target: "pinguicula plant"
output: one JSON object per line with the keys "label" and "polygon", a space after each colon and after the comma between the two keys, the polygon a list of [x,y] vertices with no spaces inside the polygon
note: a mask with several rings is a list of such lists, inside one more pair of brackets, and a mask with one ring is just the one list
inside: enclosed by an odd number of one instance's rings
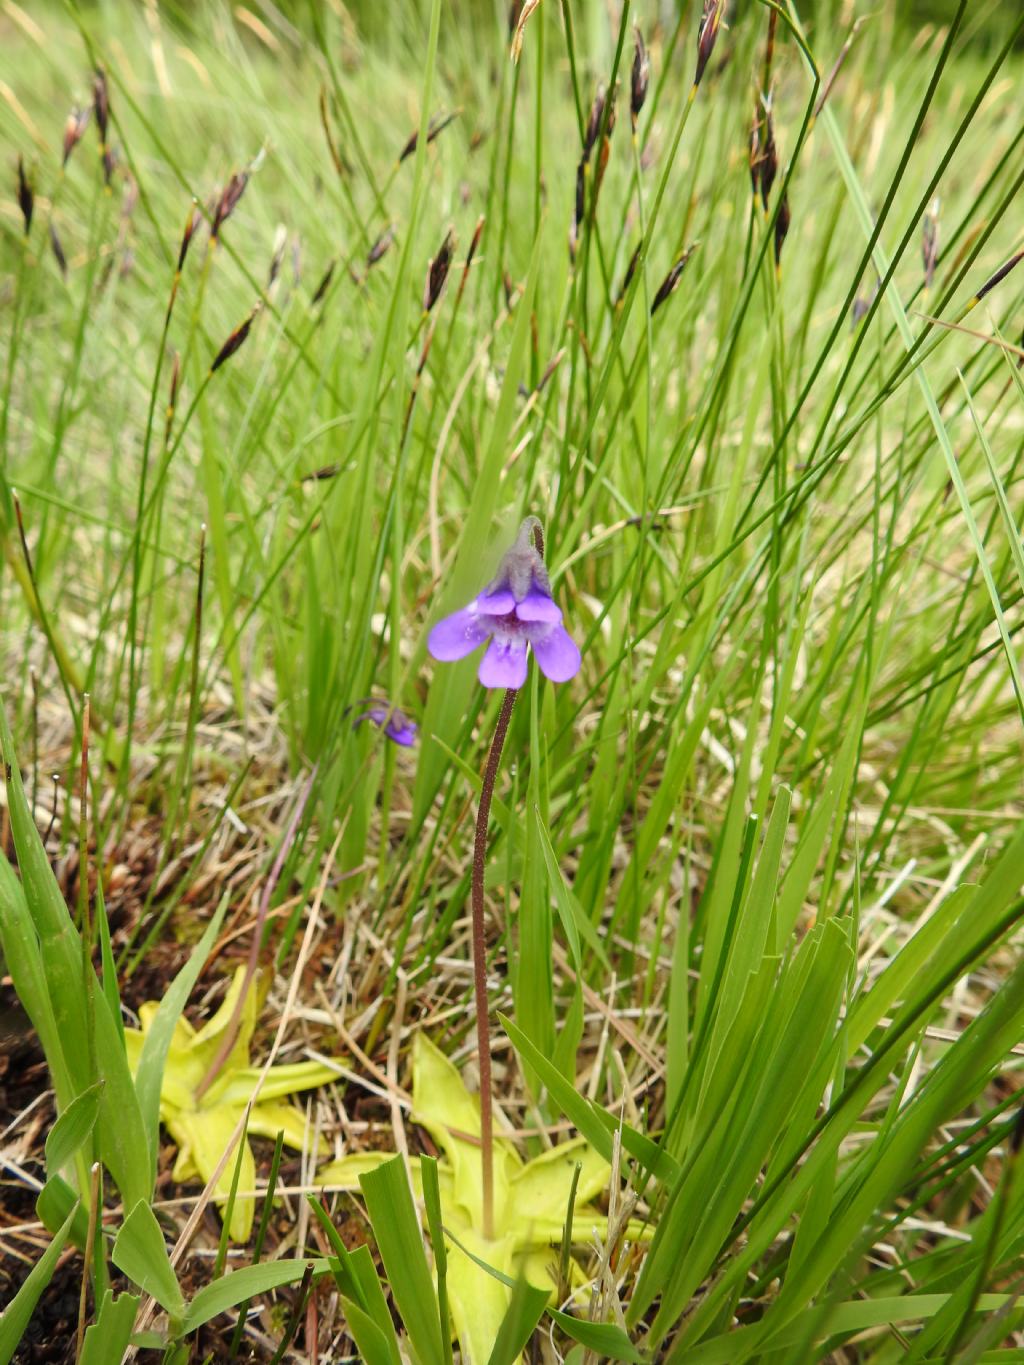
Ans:
{"label": "pinguicula plant", "polygon": [[[267,983],[254,980],[250,986],[244,965],[238,967],[220,1008],[198,1031],[183,1016],[177,1019],[170,1038],[160,1090],[160,1117],[179,1150],[172,1177],[178,1183],[197,1177],[205,1183],[214,1175],[245,1107],[252,1105],[246,1124],[247,1134],[272,1139],[280,1132],[286,1145],[300,1152],[309,1140],[305,1112],[286,1100],[294,1094],[329,1082],[337,1074],[324,1063],[307,1060],[270,1066],[256,1100],[253,1104],[262,1068],[250,1063],[250,1049]],[[237,1190],[239,1196],[230,1211],[229,1235],[235,1242],[247,1241],[253,1227],[255,1184],[255,1159],[243,1135]],[[127,1055],[133,1074],[137,1071],[145,1043],[159,1012],[159,1002],[147,1001],[139,1010],[141,1029],[126,1028],[124,1032]],[[221,1170],[213,1192],[216,1205],[228,1199],[234,1176],[234,1161],[229,1161]],[[212,1063],[216,1062],[229,1029],[235,1037],[211,1084],[204,1085]]]}
{"label": "pinguicula plant", "polygon": [[[581,653],[565,627],[544,560],[544,539],[539,519],[528,516],[490,583],[465,607],[437,622],[428,636],[428,650],[442,663],[462,659],[486,643],[477,674],[485,687],[505,689],[485,767],[476,824],[471,885],[472,945],[480,1097],[469,1095],[452,1063],[420,1033],[413,1042],[413,1119],[424,1126],[445,1155],[438,1164],[440,1206],[444,1227],[453,1237],[452,1250],[444,1252],[453,1324],[465,1360],[484,1361],[491,1355],[512,1300],[511,1277],[518,1274],[552,1295],[559,1285],[585,1291],[585,1279],[576,1265],[563,1266],[553,1248],[563,1241],[589,1240],[604,1219],[592,1201],[607,1188],[612,1167],[582,1138],[567,1142],[524,1164],[509,1138],[494,1138],[486,961],[484,885],[489,815],[501,755],[518,691],[526,681],[531,651],[547,679],[561,684],[580,671]],[[321,1179],[334,1186],[356,1188],[364,1177],[392,1161],[389,1153],[354,1153],[322,1170]],[[376,702],[362,717],[384,726],[398,714]],[[422,1194],[420,1163],[411,1162],[413,1183]],[[643,1238],[644,1229],[631,1224],[631,1236]]]}
{"label": "pinguicula plant", "polygon": [[[510,1138],[499,1136],[494,1144],[494,1236],[483,1238],[479,1165],[481,1104],[466,1088],[456,1067],[422,1031],[414,1034],[412,1050],[412,1120],[427,1131],[440,1152],[436,1167],[442,1224],[454,1239],[445,1256],[445,1287],[463,1359],[472,1362],[489,1360],[513,1300],[512,1282],[517,1277],[585,1304],[590,1289],[582,1269],[571,1256],[561,1259],[563,1242],[588,1245],[605,1235],[608,1215],[594,1202],[607,1190],[612,1173],[610,1164],[582,1137],[570,1139],[524,1162]],[[320,1169],[319,1183],[357,1192],[368,1173],[379,1171],[395,1159],[389,1151],[354,1152]],[[424,1198],[423,1159],[411,1156],[408,1170],[417,1197]],[[646,1240],[649,1230],[640,1220],[630,1219],[625,1234],[634,1242]],[[501,1279],[481,1267],[481,1260],[502,1274]]]}
{"label": "pinguicula plant", "polygon": [[562,623],[562,612],[553,599],[544,556],[544,540],[540,521],[533,515],[524,520],[514,543],[502,559],[497,575],[483,591],[464,608],[438,622],[429,633],[428,650],[435,659],[445,662],[461,659],[489,640],[477,673],[483,686],[506,689],[484,772],[476,825],[471,895],[475,1001],[480,1076],[483,1234],[489,1241],[493,1235],[493,1129],[484,906],[484,880],[489,812],[500,759],[517,693],[526,680],[528,651],[532,650],[543,673],[553,682],[567,682],[580,670],[581,653]]}

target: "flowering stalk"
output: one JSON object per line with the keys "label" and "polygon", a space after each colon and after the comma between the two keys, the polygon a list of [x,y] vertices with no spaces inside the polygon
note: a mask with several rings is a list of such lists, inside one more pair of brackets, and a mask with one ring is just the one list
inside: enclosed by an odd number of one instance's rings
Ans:
{"label": "flowering stalk", "polygon": [[[493,1235],[493,1119],[489,1011],[486,975],[486,948],[484,906],[484,889],[489,813],[500,760],[512,713],[519,689],[513,685],[505,690],[483,777],[475,833],[471,891],[472,937],[481,1115],[482,1216],[484,1237],[490,1240]],[[530,517],[523,527],[532,540],[537,556],[543,561],[544,547],[543,533],[538,519]]]}
{"label": "flowering stalk", "polygon": [[493,1235],[493,1122],[489,1011],[486,972],[486,949],[484,903],[484,885],[489,814],[494,787],[501,756],[518,689],[510,687],[505,691],[483,778],[476,824],[471,892],[472,922],[472,941],[480,1097],[483,1235],[489,1241]]}
{"label": "flowering stalk", "polygon": [[482,1211],[484,1236],[493,1237],[493,1128],[484,905],[484,889],[489,813],[502,750],[518,691],[526,681],[528,655],[532,652],[546,678],[557,683],[568,681],[581,668],[581,654],[562,624],[562,613],[553,600],[548,573],[543,558],[544,540],[540,522],[532,515],[523,522],[515,542],[503,558],[497,576],[468,606],[434,624],[427,643],[431,655],[441,661],[461,660],[486,641],[488,645],[477,674],[485,687],[505,690],[483,777],[476,825],[471,888],[472,942],[480,1083],[482,1170]]}

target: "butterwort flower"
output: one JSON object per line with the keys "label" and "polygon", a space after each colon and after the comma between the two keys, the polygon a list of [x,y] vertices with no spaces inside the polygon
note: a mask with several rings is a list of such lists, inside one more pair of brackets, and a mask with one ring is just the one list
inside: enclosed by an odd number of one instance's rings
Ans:
{"label": "butterwort flower", "polygon": [[417,725],[397,709],[380,700],[371,698],[366,700],[365,709],[352,721],[354,729],[368,719],[375,725],[394,743],[403,747],[411,747],[416,743]]}
{"label": "butterwort flower", "polygon": [[553,682],[564,682],[574,677],[582,663],[579,649],[562,624],[562,613],[552,597],[548,573],[533,534],[541,528],[536,517],[528,517],[522,524],[516,540],[503,559],[496,577],[469,605],[436,623],[428,638],[429,653],[439,661],[460,660],[489,640],[478,670],[479,681],[487,688],[520,688],[527,678],[527,654],[531,648],[544,675]]}

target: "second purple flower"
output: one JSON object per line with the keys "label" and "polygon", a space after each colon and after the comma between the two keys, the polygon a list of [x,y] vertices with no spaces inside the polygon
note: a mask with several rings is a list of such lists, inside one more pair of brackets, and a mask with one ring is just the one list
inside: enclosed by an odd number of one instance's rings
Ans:
{"label": "second purple flower", "polygon": [[478,668],[479,681],[487,688],[519,688],[526,682],[528,650],[532,649],[542,673],[552,682],[564,682],[575,676],[581,665],[580,651],[562,624],[562,613],[552,597],[547,569],[534,541],[534,528],[540,524],[531,516],[523,522],[515,542],[504,557],[494,580],[467,606],[435,624],[428,638],[429,653],[440,662],[462,659],[486,641],[490,641]]}

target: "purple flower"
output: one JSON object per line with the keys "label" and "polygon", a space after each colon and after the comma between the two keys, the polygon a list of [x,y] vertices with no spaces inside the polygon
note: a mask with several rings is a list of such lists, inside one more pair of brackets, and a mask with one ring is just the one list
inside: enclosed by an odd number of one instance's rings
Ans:
{"label": "purple flower", "polygon": [[480,682],[487,688],[519,688],[526,682],[527,654],[531,647],[543,674],[553,682],[564,682],[575,676],[581,665],[580,651],[562,624],[562,612],[553,600],[546,566],[533,538],[535,529],[540,530],[536,517],[525,519],[515,542],[503,559],[496,577],[468,606],[437,622],[427,640],[430,654],[439,661],[453,661],[465,657],[486,641],[490,641],[477,670]]}
{"label": "purple flower", "polygon": [[384,702],[370,698],[366,703],[366,709],[357,716],[352,723],[354,729],[368,719],[379,728],[383,729],[385,735],[396,744],[405,747],[410,747],[415,744],[417,729],[416,723],[406,717],[403,712]]}

